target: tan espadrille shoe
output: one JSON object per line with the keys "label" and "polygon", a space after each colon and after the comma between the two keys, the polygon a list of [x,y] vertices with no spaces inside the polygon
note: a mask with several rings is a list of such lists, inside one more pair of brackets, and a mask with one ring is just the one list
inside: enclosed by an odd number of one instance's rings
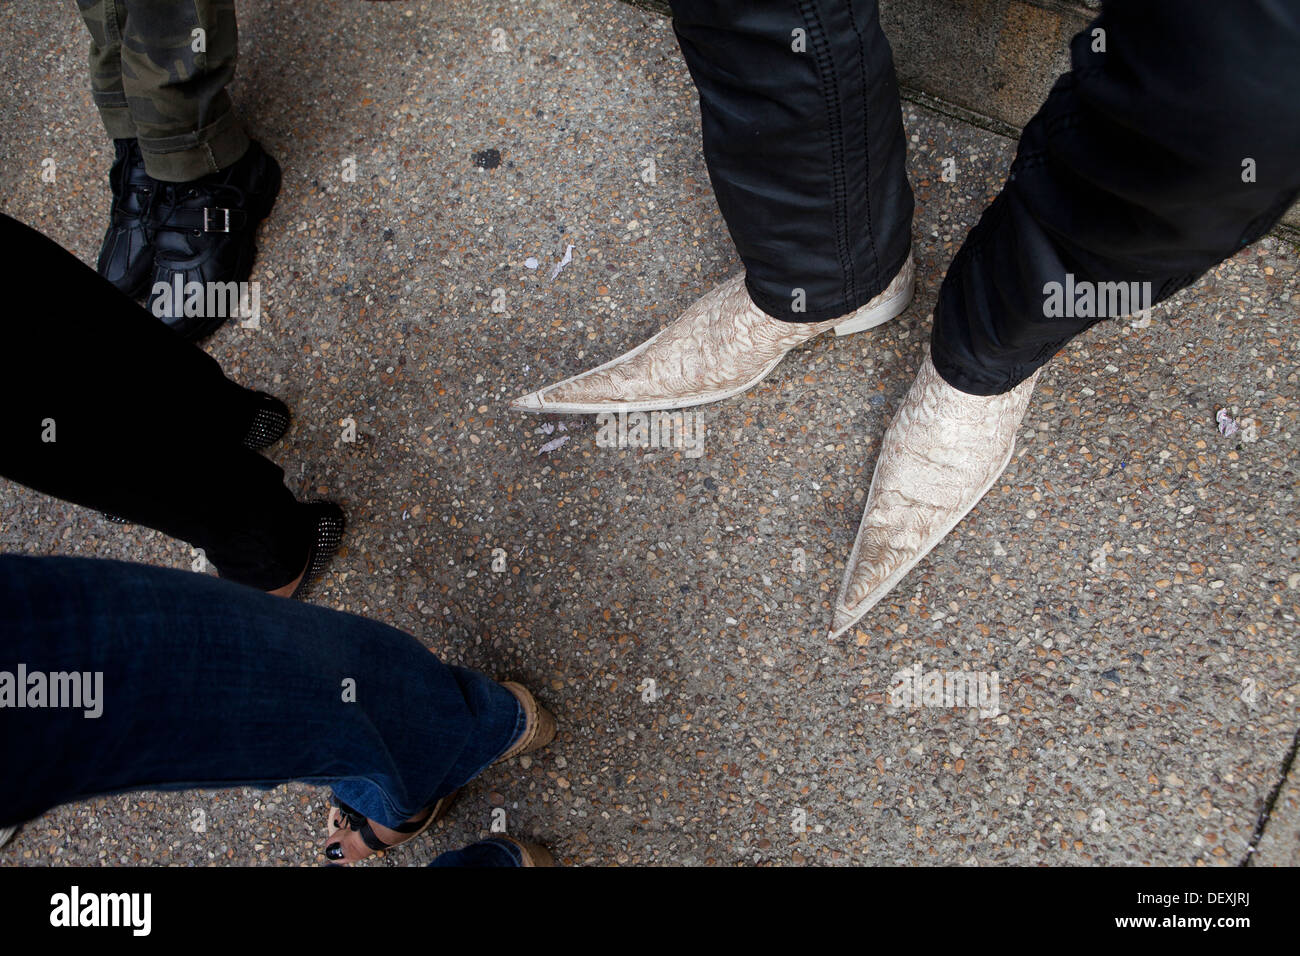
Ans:
{"label": "tan espadrille shoe", "polygon": [[526,722],[525,729],[511,747],[497,759],[498,763],[523,754],[531,753],[549,745],[556,735],[556,721],[550,711],[540,705],[534,696],[523,685],[510,681],[506,681],[501,684],[516,697],[524,711]]}
{"label": "tan espadrille shoe", "polygon": [[556,867],[557,864],[552,853],[545,847],[539,844],[528,842],[505,836],[497,836],[492,838],[497,841],[511,844],[518,849],[521,857],[520,866],[528,868],[535,867]]}

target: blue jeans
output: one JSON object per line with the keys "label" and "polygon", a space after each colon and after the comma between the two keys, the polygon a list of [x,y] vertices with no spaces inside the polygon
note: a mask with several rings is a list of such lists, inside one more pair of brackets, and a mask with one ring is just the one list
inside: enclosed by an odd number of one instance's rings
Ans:
{"label": "blue jeans", "polygon": [[486,868],[493,867],[522,867],[522,858],[518,848],[504,841],[489,838],[470,845],[462,849],[442,853],[430,863],[429,867]]}
{"label": "blue jeans", "polygon": [[[504,752],[525,730],[524,711],[510,692],[481,673],[444,664],[411,636],[379,622],[278,597],[210,576],[105,560],[0,555],[0,826],[24,822],[61,803],[125,790],[278,785],[291,779],[330,786],[338,798],[375,821],[392,828],[469,781]],[[73,682],[39,677],[57,672],[82,674],[80,700],[73,700]],[[26,675],[26,707],[16,707],[15,685],[21,666]]]}

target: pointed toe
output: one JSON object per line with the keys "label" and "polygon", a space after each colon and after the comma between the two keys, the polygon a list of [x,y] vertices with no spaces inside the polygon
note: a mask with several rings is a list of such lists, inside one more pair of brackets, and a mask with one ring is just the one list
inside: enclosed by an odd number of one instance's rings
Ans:
{"label": "pointed toe", "polygon": [[836,640],[856,623],[861,615],[855,615],[849,610],[841,606],[836,606],[831,627],[828,633],[828,640]]}
{"label": "pointed toe", "polygon": [[813,323],[781,321],[765,313],[751,300],[742,274],[734,276],[691,304],[675,321],[637,347],[597,367],[511,402],[512,409],[528,412],[544,411],[568,414],[598,414],[609,411],[646,412],[686,408],[721,401],[749,390],[769,375],[789,352],[832,328],[841,335],[874,327],[901,313],[910,301],[915,267],[910,257],[885,290],[851,314]]}
{"label": "pointed toe", "polygon": [[831,637],[841,635],[869,612],[971,511],[1010,462],[1015,445],[1015,433],[1027,407],[1038,373],[1005,394],[986,397],[967,395],[947,384],[936,371],[927,351],[918,375],[885,434],[853,550],[850,555],[835,611]]}
{"label": "pointed toe", "polygon": [[544,404],[541,391],[535,391],[520,396],[512,400],[508,405],[512,410],[529,413],[538,413],[544,411]]}
{"label": "pointed toe", "polygon": [[911,566],[900,563],[892,572],[876,568],[866,575],[851,566],[846,573],[844,591],[848,593],[840,599],[835,608],[831,631],[832,639],[837,638],[856,626],[866,615],[892,588]]}

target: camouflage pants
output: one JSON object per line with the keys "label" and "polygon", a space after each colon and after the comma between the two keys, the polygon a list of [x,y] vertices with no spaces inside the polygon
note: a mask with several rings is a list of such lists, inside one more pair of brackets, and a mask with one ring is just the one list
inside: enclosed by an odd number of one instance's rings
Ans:
{"label": "camouflage pants", "polygon": [[110,138],[138,138],[149,176],[171,182],[189,181],[230,166],[244,154],[250,144],[225,88],[236,72],[237,34],[234,0],[77,0],[80,11],[91,35],[90,63],[93,98]]}

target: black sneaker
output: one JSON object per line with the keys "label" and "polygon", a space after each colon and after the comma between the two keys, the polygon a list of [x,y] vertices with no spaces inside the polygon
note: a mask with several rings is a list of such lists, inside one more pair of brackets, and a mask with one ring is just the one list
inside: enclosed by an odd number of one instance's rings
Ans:
{"label": "black sneaker", "polygon": [[154,269],[154,242],[149,220],[151,209],[161,184],[147,175],[137,139],[116,139],[114,143],[116,157],[110,172],[112,199],[110,222],[102,244],[97,264],[97,272],[123,292],[135,298],[141,297],[148,289],[148,283]]}
{"label": "black sneaker", "polygon": [[229,285],[248,281],[256,251],[254,240],[257,224],[269,214],[281,185],[281,171],[278,163],[254,141],[243,157],[228,169],[188,183],[161,183],[162,190],[155,204],[155,263],[148,307],[149,311],[190,341],[206,337],[239,312],[242,292]]}

